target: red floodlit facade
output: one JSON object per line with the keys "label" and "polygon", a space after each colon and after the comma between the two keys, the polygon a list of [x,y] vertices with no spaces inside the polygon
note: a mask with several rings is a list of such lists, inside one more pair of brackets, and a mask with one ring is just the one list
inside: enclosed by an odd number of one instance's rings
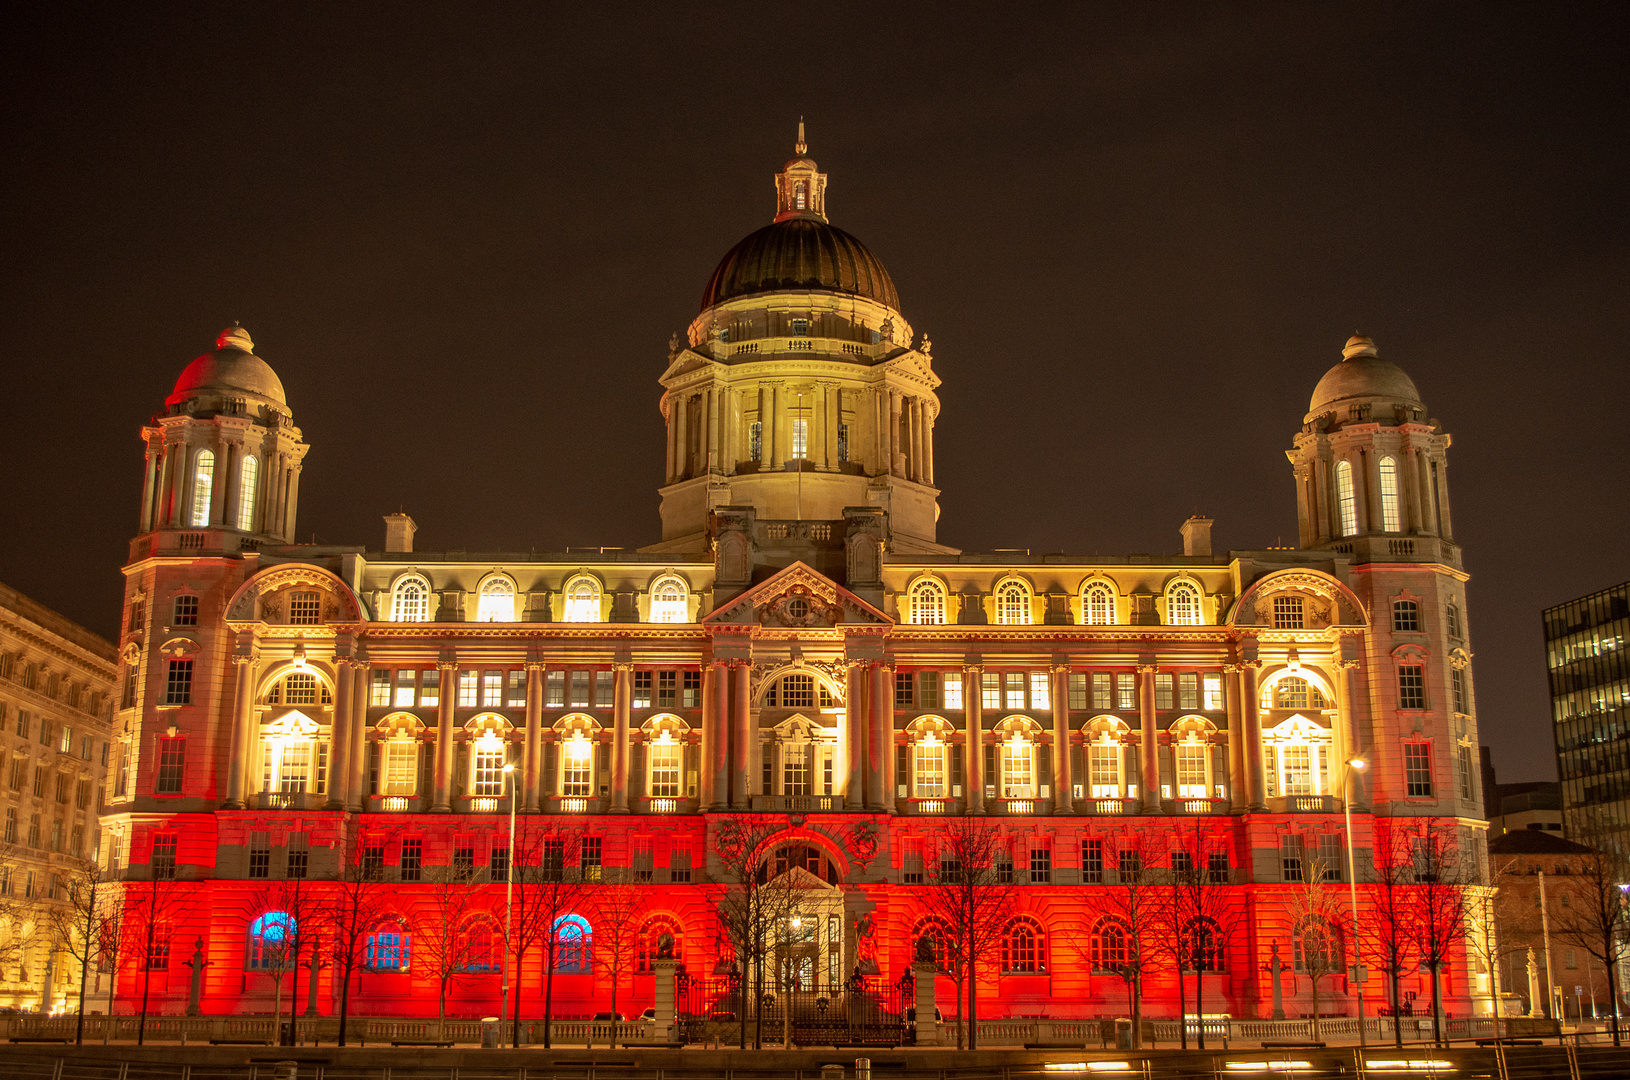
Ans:
{"label": "red floodlit facade", "polygon": [[[968,814],[998,826],[1014,900],[1000,955],[979,976],[981,1015],[1123,1016],[1112,908],[1132,851],[1151,873],[1187,851],[1219,891],[1222,931],[1204,957],[1205,1012],[1271,1016],[1276,949],[1285,1014],[1310,1013],[1313,995],[1292,937],[1312,898],[1346,918],[1352,857],[1362,924],[1374,921],[1376,851],[1430,833],[1472,857],[1482,850],[1464,584],[1446,496],[1446,434],[1427,415],[1411,380],[1358,337],[1319,383],[1290,451],[1302,531],[1298,548],[1213,553],[1208,519],[1184,522],[1182,555],[1112,559],[957,551],[938,542],[932,438],[939,405],[929,343],[909,328],[882,263],[825,219],[826,178],[801,150],[777,177],[778,217],[732,250],[710,281],[700,316],[671,344],[661,406],[668,432],[662,542],[640,551],[476,556],[415,551],[412,519],[390,515],[383,550],[293,543],[304,442],[277,377],[238,327],[189,367],[149,427],[141,519],[127,574],[117,747],[104,820],[104,857],[131,882],[172,881],[160,948],[119,968],[117,1009],[186,1010],[199,957],[198,1006],[206,1013],[268,1013],[278,991],[264,963],[265,931],[295,888],[323,896],[358,865],[389,885],[370,954],[350,984],[353,1015],[436,1014],[437,894],[451,875],[474,884],[454,930],[478,943],[447,993],[449,1015],[494,1013],[502,975],[481,944],[501,933],[511,797],[521,839],[570,834],[570,862],[641,882],[639,958],[619,980],[619,1012],[651,1006],[655,942],[668,933],[688,971],[714,973],[733,956],[716,908],[726,881],[718,830],[743,819],[777,827],[766,873],[804,873],[818,930],[807,942],[807,979],[900,978],[929,924],[922,898],[945,847],[945,823]],[[586,900],[571,912],[553,980],[556,1016],[609,1010],[611,980]],[[1471,952],[1456,947],[1442,980],[1450,1014],[1487,1013],[1490,987]],[[1177,1015],[1176,965],[1154,961],[1143,988],[1145,1015]],[[335,969],[282,985],[324,1016],[338,1008]],[[1338,966],[1319,986],[1323,1012],[1352,1015],[1358,988]],[[525,1015],[541,1012],[542,948],[520,965]],[[1412,969],[1402,983],[1426,1002],[1426,976]],[[1383,1004],[1379,977],[1367,986],[1367,1012]]]}

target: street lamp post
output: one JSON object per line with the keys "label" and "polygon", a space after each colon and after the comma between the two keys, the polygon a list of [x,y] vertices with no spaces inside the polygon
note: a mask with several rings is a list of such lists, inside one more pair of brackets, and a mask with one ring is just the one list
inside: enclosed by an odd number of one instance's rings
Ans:
{"label": "street lamp post", "polygon": [[[510,790],[509,843],[506,870],[504,953],[500,1016],[509,1010],[509,1003],[511,932],[511,903],[513,880],[513,869],[516,856],[515,845],[516,801],[515,766],[511,763],[506,763],[502,770],[509,782]],[[511,1019],[511,1038],[512,1048],[518,1047],[518,1017]]]}
{"label": "street lamp post", "polygon": [[1344,808],[1345,828],[1347,836],[1346,851],[1348,864],[1349,892],[1352,926],[1351,940],[1353,953],[1352,973],[1358,989],[1357,1000],[1360,1046],[1367,1047],[1363,996],[1367,974],[1359,960],[1357,941],[1359,918],[1356,887],[1356,866],[1354,852],[1351,812],[1352,781],[1354,772],[1360,772],[1367,767],[1367,761],[1361,758],[1352,758],[1345,763],[1344,780]]}

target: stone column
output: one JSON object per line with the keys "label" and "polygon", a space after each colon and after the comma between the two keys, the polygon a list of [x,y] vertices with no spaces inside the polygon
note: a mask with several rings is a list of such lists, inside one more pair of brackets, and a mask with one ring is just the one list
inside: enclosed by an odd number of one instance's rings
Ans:
{"label": "stone column", "polygon": [[983,668],[979,665],[968,665],[963,668],[965,714],[964,777],[966,783],[965,810],[969,813],[984,813],[982,708],[981,679]]}
{"label": "stone column", "polygon": [[1447,467],[1446,458],[1437,462],[1436,483],[1436,493],[1441,524],[1441,535],[1444,540],[1453,542],[1453,533],[1447,479]]}
{"label": "stone column", "polygon": [[849,810],[863,809],[865,798],[863,772],[864,760],[866,704],[867,694],[865,667],[860,661],[850,660],[846,666],[845,711],[845,760],[844,807]]}
{"label": "stone column", "polygon": [[220,513],[216,516],[223,527],[232,528],[237,526],[237,504],[239,500],[242,455],[243,449],[241,444],[233,442],[223,442],[219,451],[220,460],[219,465],[226,469],[218,488]]}
{"label": "stone column", "polygon": [[352,656],[353,667],[351,713],[352,718],[350,748],[347,755],[348,771],[345,797],[348,808],[359,810],[365,805],[366,772],[369,744],[369,726],[367,722],[371,669],[365,660]]}
{"label": "stone column", "polygon": [[328,797],[324,810],[346,810],[349,755],[353,747],[352,686],[354,672],[348,656],[336,660],[338,670],[333,705],[334,710],[330,741],[329,766],[326,782]]}
{"label": "stone column", "polygon": [[743,810],[750,809],[749,785],[752,741],[754,735],[751,711],[751,665],[747,660],[734,661],[732,674],[733,698],[731,776],[732,796],[731,803],[734,808]]}
{"label": "stone column", "polygon": [[770,421],[765,428],[768,444],[769,464],[772,469],[779,469],[786,459],[785,422],[785,409],[780,393],[781,385],[771,383],[766,390],[770,403]]}
{"label": "stone column", "polygon": [[676,1016],[676,1000],[675,989],[677,962],[671,958],[665,959],[652,960],[654,979],[654,1028],[651,1036],[666,1043],[670,1040]]}
{"label": "stone column", "polygon": [[924,482],[931,486],[934,484],[933,432],[934,426],[934,420],[930,410],[925,406],[925,423],[923,439],[924,445]]}
{"label": "stone column", "polygon": [[523,782],[524,788],[522,805],[525,812],[534,813],[539,810],[539,771],[541,767],[541,718],[545,665],[540,662],[530,661],[526,664],[527,678],[525,736],[523,759]]}
{"label": "stone column", "polygon": [[1240,689],[1241,667],[1236,664],[1224,665],[1223,681],[1227,713],[1229,752],[1229,787],[1231,808],[1236,812],[1250,806],[1250,783],[1247,765],[1247,752]]}
{"label": "stone column", "polygon": [[886,761],[890,747],[889,735],[893,720],[893,704],[890,692],[890,671],[886,664],[874,663],[870,671],[871,692],[869,696],[866,779],[866,804],[868,809],[884,811],[889,805],[886,787]]}
{"label": "stone column", "polygon": [[699,396],[700,406],[698,420],[699,427],[698,452],[699,460],[696,467],[697,472],[704,475],[711,471],[713,442],[715,430],[712,422],[714,405],[714,392],[710,387],[702,390]]}
{"label": "stone column", "polygon": [[888,404],[890,457],[889,470],[892,475],[903,476],[904,472],[902,459],[905,455],[905,448],[901,445],[900,434],[900,419],[902,406],[901,395],[896,391],[890,390]]}
{"label": "stone column", "polygon": [[1332,536],[1331,522],[1333,510],[1330,479],[1332,464],[1325,452],[1321,450],[1313,462],[1314,505],[1317,507],[1316,520],[1318,535],[1321,540]]}
{"label": "stone column", "polygon": [[669,389],[668,394],[667,425],[667,446],[666,480],[669,484],[673,483],[676,477],[676,462],[677,458],[676,449],[678,405],[678,397],[675,391]]}
{"label": "stone column", "polygon": [[140,513],[140,532],[145,533],[153,529],[155,516],[154,511],[157,499],[157,485],[159,473],[158,464],[159,457],[149,444],[145,454],[143,498]]}
{"label": "stone column", "polygon": [[190,445],[185,442],[177,442],[172,448],[171,499],[170,503],[169,522],[173,527],[186,527],[190,522],[188,502],[188,484],[193,465]]}
{"label": "stone column", "polygon": [[705,768],[703,798],[707,807],[716,810],[726,809],[729,805],[730,756],[729,758],[731,701],[730,669],[727,663],[716,661],[710,667],[713,707],[711,727],[704,730],[704,754]]}
{"label": "stone column", "polygon": [[914,975],[915,1003],[915,1044],[919,1046],[935,1046],[940,1044],[939,1023],[936,1019],[936,986],[937,966],[932,963],[914,963],[911,968]]}
{"label": "stone column", "polygon": [[297,462],[290,467],[287,489],[283,534],[291,543],[295,538],[299,478],[301,471],[301,465]]}
{"label": "stone column", "polygon": [[611,812],[616,813],[627,813],[629,809],[628,791],[629,781],[631,687],[632,675],[632,664],[620,663],[615,665],[614,680],[614,714],[612,760],[612,797]]}
{"label": "stone column", "polygon": [[1139,698],[1141,729],[1140,753],[1143,791],[1143,806],[1151,813],[1159,813],[1161,799],[1159,765],[1159,745],[1155,701],[1154,677],[1159,665],[1151,664],[1139,664],[1137,668],[1139,675]]}
{"label": "stone column", "polygon": [[1249,785],[1250,808],[1254,810],[1266,810],[1264,776],[1264,763],[1258,679],[1261,666],[1259,662],[1248,662],[1243,665],[1241,704],[1243,708],[1245,733],[1245,762]]}
{"label": "stone column", "polygon": [[1054,814],[1073,814],[1072,752],[1068,698],[1068,682],[1069,664],[1059,664],[1052,667],[1052,710],[1054,745],[1054,795]]}
{"label": "stone column", "polygon": [[234,717],[229,744],[228,770],[224,809],[242,809],[245,803],[245,765],[254,713],[254,693],[259,655],[251,651],[246,654],[234,654],[232,660],[236,669],[236,689]]}
{"label": "stone column", "polygon": [[714,664],[702,666],[701,711],[701,733],[699,757],[698,807],[703,810],[713,809],[713,780],[717,774],[712,757],[713,747],[717,737],[717,683]]}
{"label": "stone column", "polygon": [[1428,453],[1418,451],[1414,456],[1415,473],[1421,516],[1421,533],[1430,536],[1438,536],[1438,528],[1435,512],[1436,500],[1433,488]]}
{"label": "stone column", "polygon": [[682,392],[678,396],[675,407],[677,416],[675,458],[675,481],[684,480],[690,474],[689,439],[690,414],[688,393]]}
{"label": "stone column", "polygon": [[458,690],[457,683],[458,667],[456,663],[443,661],[439,664],[441,679],[435,757],[434,795],[431,810],[437,813],[451,812],[451,776],[454,760],[453,743],[454,712]]}

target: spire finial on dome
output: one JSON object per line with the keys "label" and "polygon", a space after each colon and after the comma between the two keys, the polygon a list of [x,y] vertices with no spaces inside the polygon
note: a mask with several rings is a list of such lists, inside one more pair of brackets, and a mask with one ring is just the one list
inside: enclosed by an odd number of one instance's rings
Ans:
{"label": "spire finial on dome", "polygon": [[216,348],[235,348],[247,353],[253,353],[254,346],[250,334],[235,320],[232,326],[224,329],[218,337],[216,343]]}
{"label": "spire finial on dome", "polygon": [[1374,341],[1369,337],[1356,333],[1347,341],[1343,351],[1344,359],[1350,359],[1356,356],[1377,356],[1377,351]]}
{"label": "spire finial on dome", "polygon": [[800,116],[798,127],[798,134],[794,152],[801,156],[807,154],[807,144],[805,134],[804,118]]}

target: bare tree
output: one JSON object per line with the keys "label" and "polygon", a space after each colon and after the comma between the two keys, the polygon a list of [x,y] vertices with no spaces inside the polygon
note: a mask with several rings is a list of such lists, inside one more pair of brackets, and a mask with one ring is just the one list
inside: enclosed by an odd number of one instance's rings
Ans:
{"label": "bare tree", "polygon": [[633,969],[636,961],[639,922],[648,905],[648,889],[634,880],[631,867],[615,867],[604,870],[602,881],[593,886],[589,905],[593,915],[596,966],[607,975],[611,984],[610,1008],[614,1019],[610,1047],[616,1048],[616,1031],[615,1022],[620,983]]}
{"label": "bare tree", "polygon": [[[254,894],[252,901],[259,927],[257,968],[272,979],[274,986],[274,1018],[280,1026],[279,1041],[293,1045],[296,1040],[295,1024],[298,1013],[299,970],[302,954],[315,949],[320,938],[319,927],[328,916],[321,892],[301,878],[268,882]],[[281,1001],[284,977],[290,977],[290,1010],[288,1031],[282,1031]]]}
{"label": "bare tree", "polygon": [[470,870],[458,866],[444,865],[426,868],[425,876],[430,888],[423,894],[426,901],[415,913],[412,926],[415,964],[422,962],[437,981],[439,1006],[438,1017],[438,1034],[445,1021],[448,992],[468,969],[474,950],[471,942],[462,931],[467,920],[481,909],[477,903],[478,890]]}
{"label": "bare tree", "polygon": [[[1207,840],[1197,818],[1189,835],[1178,834],[1173,852],[1173,864],[1169,872],[1172,940],[1176,943],[1180,996],[1184,969],[1193,970],[1195,1011],[1198,1021],[1198,1047],[1205,1049],[1204,1000],[1204,972],[1223,970],[1227,945],[1238,917],[1230,894],[1226,838]],[[1185,1023],[1182,1025],[1183,1047],[1187,1047]]]}
{"label": "bare tree", "polygon": [[1392,818],[1378,817],[1373,822],[1372,857],[1375,880],[1370,890],[1371,906],[1368,918],[1359,925],[1357,938],[1362,953],[1370,958],[1372,967],[1386,974],[1395,1046],[1402,1048],[1400,979],[1404,973],[1414,968],[1417,955],[1414,925],[1416,913],[1413,892],[1413,866],[1408,832],[1395,825]]}
{"label": "bare tree", "polygon": [[1295,963],[1310,980],[1313,1015],[1313,1040],[1319,1039],[1323,979],[1343,973],[1346,967],[1344,941],[1351,938],[1345,891],[1328,884],[1339,880],[1339,866],[1321,854],[1309,853],[1302,858],[1302,880],[1292,897],[1290,907]]}
{"label": "bare tree", "polygon": [[1443,1040],[1442,973],[1463,946],[1467,931],[1467,887],[1475,883],[1477,875],[1468,853],[1461,850],[1456,841],[1455,825],[1432,823],[1411,838],[1413,929],[1415,949],[1421,966],[1431,974],[1434,1045],[1441,1045]]}
{"label": "bare tree", "polygon": [[120,889],[116,882],[108,880],[95,860],[78,862],[65,877],[61,898],[65,903],[50,908],[49,919],[55,937],[79,965],[80,971],[75,1044],[83,1044],[84,1015],[88,973],[93,960],[100,955],[109,936],[110,924],[116,924],[120,914]]}
{"label": "bare tree", "polygon": [[1569,898],[1565,906],[1558,905],[1553,921],[1555,934],[1563,940],[1582,949],[1605,967],[1609,995],[1613,1000],[1612,1030],[1614,1045],[1621,1046],[1619,993],[1616,970],[1630,951],[1630,912],[1620,883],[1630,879],[1630,868],[1618,856],[1593,848],[1590,853],[1579,856],[1577,872],[1560,878],[1557,892]]}
{"label": "bare tree", "polygon": [[1097,963],[1106,964],[1127,984],[1133,1029],[1133,1046],[1140,1049],[1142,1034],[1142,990],[1144,978],[1158,968],[1162,956],[1171,950],[1169,898],[1165,891],[1165,876],[1158,866],[1159,849],[1146,833],[1137,830],[1117,837],[1112,848],[1106,840],[1104,854],[1106,883],[1102,889],[1093,889],[1087,897],[1091,923],[1077,948],[1092,949],[1095,934],[1101,934],[1107,921],[1119,935],[1124,949],[1124,960],[1118,955],[1112,959],[1097,958]]}
{"label": "bare tree", "polygon": [[[958,817],[948,821],[937,830],[938,856],[928,875],[928,887],[922,891],[924,906],[946,930],[950,941],[944,951],[947,970],[957,988],[959,1013],[966,1017],[968,1048],[978,1049],[978,973],[998,963],[1002,934],[1013,912],[1013,888],[1011,867],[1003,879],[998,856],[1007,851],[999,828],[975,817]],[[966,1010],[962,1009],[964,985],[966,989]]]}
{"label": "bare tree", "polygon": [[[536,861],[516,864],[518,886],[512,918],[512,933],[519,946],[525,934],[532,942],[543,941],[545,965],[544,1023],[543,1046],[551,1047],[554,979],[563,947],[578,952],[581,964],[591,963],[587,952],[590,942],[563,943],[563,935],[577,931],[565,921],[582,904],[600,872],[600,866],[583,867],[584,830],[576,825],[550,823],[529,830],[527,846],[536,852]],[[514,978],[514,1006],[517,1025],[522,980]]]}
{"label": "bare tree", "polygon": [[371,938],[385,914],[388,905],[381,867],[367,860],[360,845],[353,845],[353,850],[336,880],[329,888],[322,914],[330,932],[329,949],[331,960],[340,982],[340,1003],[337,1045],[346,1045],[351,985],[356,972],[370,963],[369,951]]}
{"label": "bare tree", "polygon": [[150,997],[151,973],[156,970],[168,971],[171,949],[171,929],[183,903],[181,884],[161,872],[159,877],[127,883],[123,891],[123,908],[120,921],[123,928],[119,938],[122,960],[137,962],[141,976],[141,992],[136,1045],[143,1045]]}

